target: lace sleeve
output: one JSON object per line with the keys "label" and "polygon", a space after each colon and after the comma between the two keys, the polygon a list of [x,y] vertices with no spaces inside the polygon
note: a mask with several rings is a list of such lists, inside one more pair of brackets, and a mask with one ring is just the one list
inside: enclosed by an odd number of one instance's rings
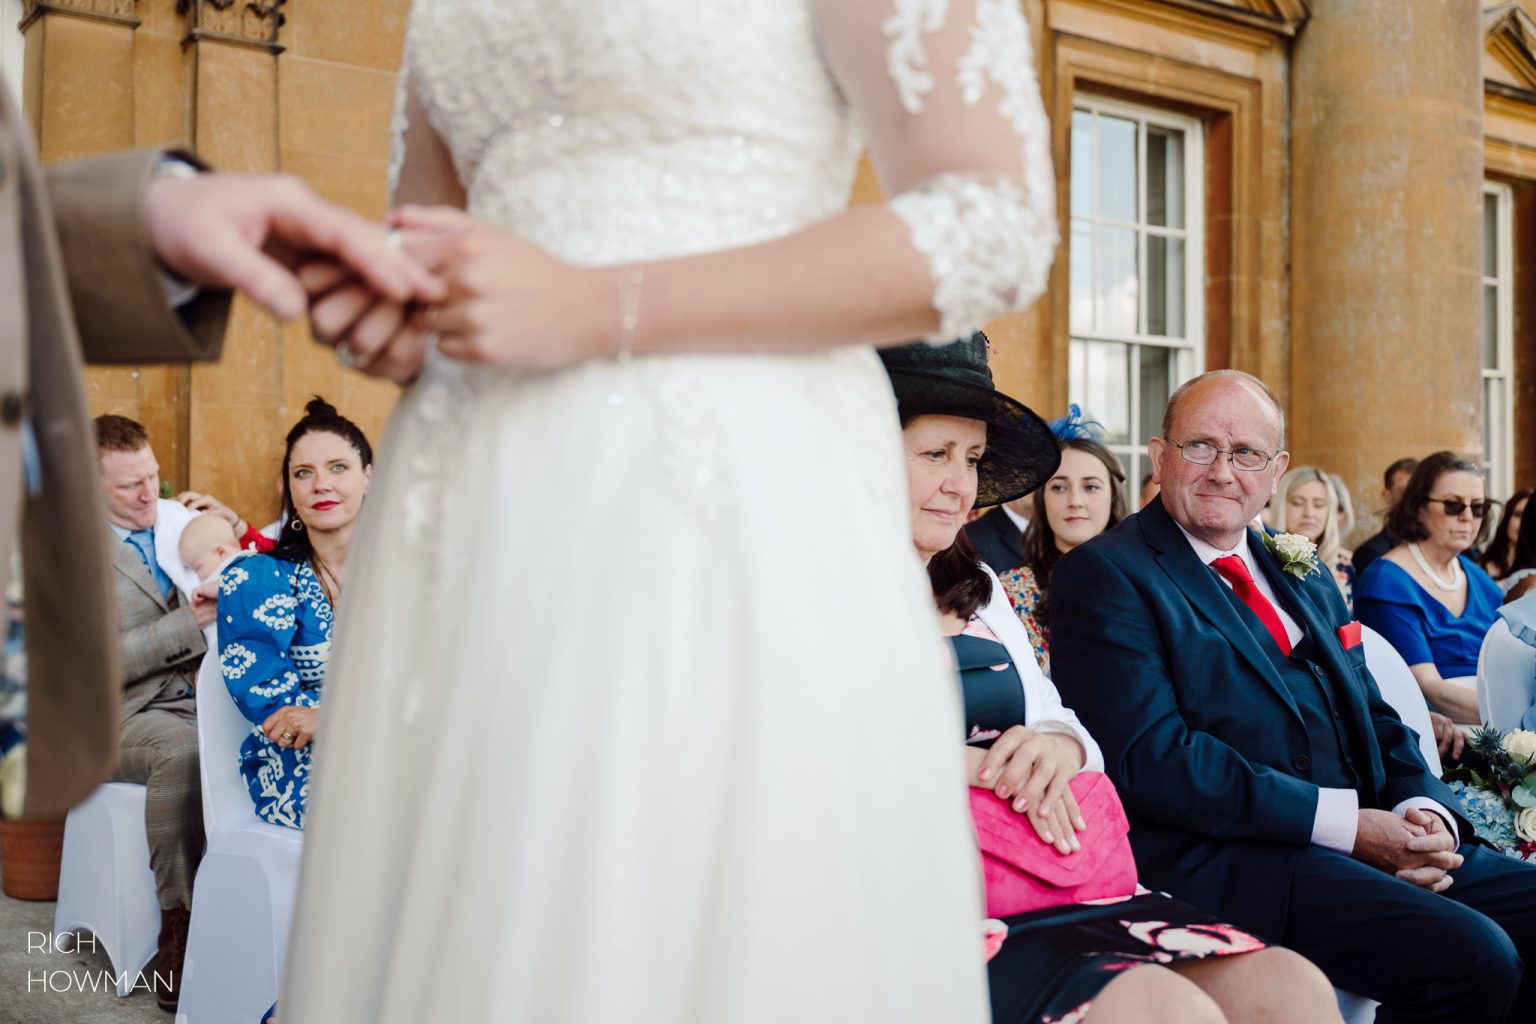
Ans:
{"label": "lace sleeve", "polygon": [[940,344],[969,334],[997,316],[1029,305],[1043,290],[1058,239],[1048,125],[1038,91],[1028,29],[1015,0],[816,0],[818,27],[829,64],[864,123],[874,164],[891,199],[888,207],[908,225],[911,244],[925,259],[934,285],[933,302],[941,326],[925,340]]}

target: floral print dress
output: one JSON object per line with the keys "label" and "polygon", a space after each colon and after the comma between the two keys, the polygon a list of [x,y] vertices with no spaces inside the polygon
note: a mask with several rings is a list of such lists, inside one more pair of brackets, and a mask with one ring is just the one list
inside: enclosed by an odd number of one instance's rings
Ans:
{"label": "floral print dress", "polygon": [[260,725],[282,706],[318,707],[330,647],[335,611],[309,564],[255,554],[233,561],[220,576],[218,624],[220,662],[226,687],[252,728],[239,750],[240,766],[259,817],[271,823],[297,829],[303,829],[314,743],[298,749],[280,747],[266,736]]}
{"label": "floral print dress", "polygon": [[[1251,952],[1265,947],[1261,940],[1166,895],[1140,890],[1132,896],[1052,908],[1012,916],[988,928],[988,975],[994,1024],[1074,1024],[1085,1019],[1098,993],[1125,970],[1136,966]],[[979,619],[974,616],[959,635],[950,638],[961,677],[968,746],[987,748],[1010,727],[1027,722],[1023,685],[1010,652]]]}
{"label": "floral print dress", "polygon": [[1036,616],[1043,594],[1033,569],[1026,565],[1000,574],[999,579],[1026,631],[1042,672],[1050,676],[1049,639],[1049,627]]}

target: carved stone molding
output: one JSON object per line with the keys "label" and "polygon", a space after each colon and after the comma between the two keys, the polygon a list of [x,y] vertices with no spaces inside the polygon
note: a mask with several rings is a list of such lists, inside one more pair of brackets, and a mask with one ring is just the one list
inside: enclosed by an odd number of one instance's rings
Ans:
{"label": "carved stone molding", "polygon": [[207,39],[261,48],[276,53],[284,49],[278,42],[279,30],[286,20],[281,10],[287,0],[177,0],[178,11],[188,19],[187,43]]}
{"label": "carved stone molding", "polygon": [[21,23],[22,29],[45,14],[57,13],[128,25],[135,27],[141,23],[134,10],[138,0],[23,0],[23,17]]}
{"label": "carved stone molding", "polygon": [[1287,37],[1295,36],[1301,25],[1310,15],[1308,0],[1162,0],[1163,3],[1210,15],[1230,22],[1264,29]]}
{"label": "carved stone molding", "polygon": [[1536,99],[1536,21],[1515,1],[1484,9],[1485,48],[1519,85],[1512,88],[1501,82],[1486,80],[1486,87],[1491,91],[1503,94],[1510,93],[1527,102]]}

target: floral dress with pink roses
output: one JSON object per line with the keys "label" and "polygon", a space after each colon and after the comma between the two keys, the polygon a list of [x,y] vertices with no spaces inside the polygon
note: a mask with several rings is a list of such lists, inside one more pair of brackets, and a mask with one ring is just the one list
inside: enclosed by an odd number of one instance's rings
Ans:
{"label": "floral dress with pink roses", "polygon": [[[987,961],[993,1021],[997,1024],[1071,1024],[1085,1019],[1097,994],[1123,971],[1138,966],[1245,953],[1265,948],[1261,940],[1168,896],[1140,889],[1135,895],[1034,911],[1001,920],[1007,934]],[[1008,650],[977,617],[958,635],[950,638],[961,677],[968,745],[987,748],[1007,729],[1026,722],[1024,687]]]}

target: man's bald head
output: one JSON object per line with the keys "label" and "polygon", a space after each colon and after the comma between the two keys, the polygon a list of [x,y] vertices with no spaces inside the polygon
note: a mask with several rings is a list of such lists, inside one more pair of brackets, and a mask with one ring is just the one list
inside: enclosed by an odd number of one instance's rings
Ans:
{"label": "man's bald head", "polygon": [[1248,373],[1233,369],[1219,369],[1196,376],[1178,387],[1169,398],[1161,425],[1163,437],[1172,437],[1180,406],[1187,401],[1197,398],[1208,389],[1237,386],[1250,392],[1272,411],[1275,428],[1275,439],[1271,454],[1283,450],[1285,445],[1285,418],[1278,399],[1263,381]]}

